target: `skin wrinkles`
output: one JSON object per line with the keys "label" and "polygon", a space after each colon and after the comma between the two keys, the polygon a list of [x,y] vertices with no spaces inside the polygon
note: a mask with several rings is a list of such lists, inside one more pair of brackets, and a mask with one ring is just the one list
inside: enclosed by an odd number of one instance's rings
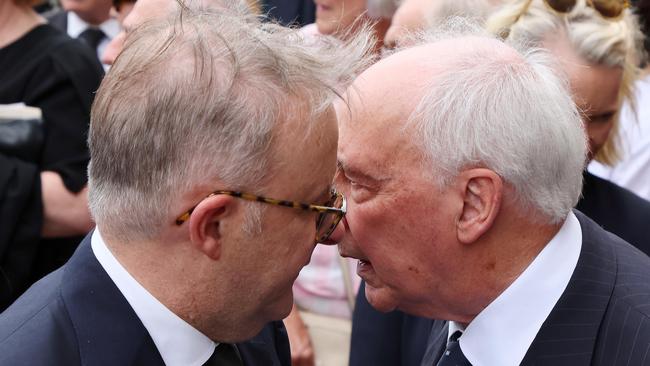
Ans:
{"label": "skin wrinkles", "polygon": [[[433,179],[434,159],[430,172],[423,172],[422,152],[412,145],[417,137],[413,124],[407,122],[427,87],[434,87],[439,75],[453,68],[454,61],[462,57],[465,49],[481,49],[499,53],[505,62],[519,62],[520,55],[500,42],[469,37],[450,41],[442,41],[401,51],[373,65],[356,80],[353,86],[354,93],[347,93],[350,113],[340,113],[338,160],[344,171],[336,185],[348,196],[348,215],[334,236],[342,255],[357,258],[369,263],[359,266],[359,272],[366,281],[366,296],[373,307],[381,311],[399,309],[418,316],[452,320],[468,323],[519,276],[560,227],[532,223],[524,228],[539,235],[528,237],[516,215],[519,209],[514,193],[507,183],[498,186],[502,193],[495,199],[497,212],[487,231],[480,231],[478,238],[465,241],[463,228],[478,202],[469,185],[470,173],[479,178],[471,178],[472,187],[486,179],[500,179],[489,169],[464,168],[446,187],[438,187]],[[351,174],[344,170],[364,167],[361,172],[370,177],[385,175],[387,179],[378,191],[356,197]]]}

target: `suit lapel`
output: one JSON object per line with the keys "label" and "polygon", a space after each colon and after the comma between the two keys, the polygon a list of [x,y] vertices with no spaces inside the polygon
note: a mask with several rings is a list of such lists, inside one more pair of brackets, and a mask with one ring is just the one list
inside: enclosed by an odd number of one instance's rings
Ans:
{"label": "suit lapel", "polygon": [[617,267],[613,249],[599,243],[592,222],[579,212],[575,212],[580,222],[583,238],[582,248],[576,268],[566,289],[551,313],[542,326],[520,365],[589,365],[592,359],[597,336],[601,323],[614,287]]}
{"label": "suit lapel", "polygon": [[433,323],[427,344],[427,348],[421,363],[422,366],[435,366],[445,349],[446,348],[448,332],[448,321],[435,320]]}
{"label": "suit lapel", "polygon": [[289,347],[286,335],[286,331],[282,322],[273,322],[266,325],[257,336],[248,341],[236,344],[245,366],[287,366],[291,364]]}
{"label": "suit lapel", "polygon": [[151,338],[139,319],[126,300],[96,259],[90,245],[91,235],[88,234],[65,267],[62,289],[62,295],[77,335],[82,363],[86,365],[165,365]]}

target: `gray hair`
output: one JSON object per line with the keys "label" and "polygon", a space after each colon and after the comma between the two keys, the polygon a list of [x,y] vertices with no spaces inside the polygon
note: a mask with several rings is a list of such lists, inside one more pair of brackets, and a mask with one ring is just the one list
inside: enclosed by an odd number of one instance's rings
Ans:
{"label": "gray hair", "polygon": [[[561,222],[577,202],[582,188],[582,174],[587,152],[587,143],[579,113],[571,98],[567,82],[556,75],[551,57],[543,50],[522,48],[509,54],[498,48],[483,47],[465,52],[451,67],[436,79],[430,90],[422,99],[409,120],[415,127],[428,162],[433,164],[438,183],[443,187],[465,167],[485,167],[494,171],[516,192],[516,199],[526,209],[536,210],[542,218],[554,223]],[[457,18],[445,25],[445,30],[431,33],[422,37],[425,42],[470,35],[484,38],[486,42],[500,42],[477,27]]]}
{"label": "gray hair", "polygon": [[441,24],[445,24],[448,19],[455,17],[463,17],[471,19],[478,22],[483,22],[488,16],[492,8],[491,4],[486,0],[435,0],[439,3],[437,6],[431,9],[430,14],[426,14],[425,16],[430,26],[437,26]]}
{"label": "gray hair", "polygon": [[132,32],[120,57],[105,78],[97,94],[92,111],[89,139],[91,162],[89,169],[89,200],[91,212],[98,225],[124,241],[155,239],[163,226],[168,225],[186,208],[173,207],[185,194],[212,186],[220,180],[228,187],[213,187],[258,192],[270,177],[270,165],[287,121],[293,121],[308,134],[311,125],[324,113],[329,111],[337,87],[351,82],[356,73],[366,66],[366,55],[371,43],[366,32],[344,43],[323,41],[315,45],[297,31],[272,24],[261,24],[254,16],[218,14],[214,12],[185,10],[168,19],[143,25]]}

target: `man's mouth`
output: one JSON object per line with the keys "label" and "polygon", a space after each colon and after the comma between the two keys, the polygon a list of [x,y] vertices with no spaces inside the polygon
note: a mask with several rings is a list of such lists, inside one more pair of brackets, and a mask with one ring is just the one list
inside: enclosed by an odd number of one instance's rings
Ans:
{"label": "man's mouth", "polygon": [[359,259],[357,265],[357,274],[363,278],[363,274],[373,270],[372,264],[369,260]]}

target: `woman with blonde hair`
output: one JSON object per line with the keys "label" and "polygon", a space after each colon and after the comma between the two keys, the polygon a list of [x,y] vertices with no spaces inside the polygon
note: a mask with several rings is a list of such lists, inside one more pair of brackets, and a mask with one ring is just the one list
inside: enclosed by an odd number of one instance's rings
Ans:
{"label": "woman with blonde hair", "polygon": [[[624,100],[634,106],[634,84],[639,75],[639,64],[642,58],[642,35],[635,16],[626,0],[516,0],[507,4],[489,18],[486,25],[489,31],[500,35],[513,44],[527,44],[547,48],[558,60],[558,66],[568,79],[574,100],[583,113],[583,119],[590,146],[589,158],[610,166],[618,160],[620,151],[618,125],[620,108]],[[650,203],[624,189],[585,171],[584,178],[583,196],[576,207],[601,225],[646,252],[650,254],[650,237],[646,232],[650,216]]]}

